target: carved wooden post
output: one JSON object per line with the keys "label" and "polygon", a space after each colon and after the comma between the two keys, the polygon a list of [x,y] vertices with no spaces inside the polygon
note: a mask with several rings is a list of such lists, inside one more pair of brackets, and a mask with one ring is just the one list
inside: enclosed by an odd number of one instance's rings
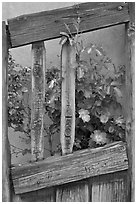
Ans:
{"label": "carved wooden post", "polygon": [[[69,44],[69,40],[62,47],[62,61],[61,59],[62,65],[62,88],[61,103],[62,107],[61,112],[61,140],[62,154],[68,154],[72,152],[75,136],[75,71],[77,63],[76,62],[76,52],[74,47]],[[60,187],[56,189],[56,202],[76,202],[74,201],[81,202],[87,202],[89,197],[88,192],[88,185],[85,183],[76,183],[72,185],[68,184],[64,186],[60,186]]]}
{"label": "carved wooden post", "polygon": [[67,154],[72,152],[75,134],[75,73],[76,57],[76,53],[74,47],[72,47],[69,43],[69,41],[67,41],[62,47],[62,61],[61,59],[62,65],[62,89],[61,102],[62,106],[61,113],[61,137],[62,155]]}
{"label": "carved wooden post", "polygon": [[45,51],[44,42],[37,42],[32,44],[32,89],[32,93],[31,112],[31,146],[32,156],[32,160],[35,161],[42,159],[43,159],[44,155],[44,145],[43,128],[43,124],[44,108],[43,103],[45,99]]}

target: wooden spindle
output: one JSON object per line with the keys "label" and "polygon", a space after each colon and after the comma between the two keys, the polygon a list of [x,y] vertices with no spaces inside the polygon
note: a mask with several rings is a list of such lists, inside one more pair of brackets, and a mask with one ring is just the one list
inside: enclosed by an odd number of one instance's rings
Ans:
{"label": "wooden spindle", "polygon": [[43,159],[44,155],[44,137],[43,133],[44,113],[44,108],[43,104],[45,99],[45,51],[44,42],[37,42],[32,44],[32,70],[31,74],[32,80],[32,89],[31,116],[31,146],[32,156],[32,160],[35,161],[42,159]]}
{"label": "wooden spindle", "polygon": [[67,154],[72,152],[75,134],[75,72],[76,58],[76,54],[75,49],[74,47],[70,45],[69,41],[67,41],[62,47],[62,57],[61,61],[62,65],[62,79],[61,106],[61,139],[62,155]]}

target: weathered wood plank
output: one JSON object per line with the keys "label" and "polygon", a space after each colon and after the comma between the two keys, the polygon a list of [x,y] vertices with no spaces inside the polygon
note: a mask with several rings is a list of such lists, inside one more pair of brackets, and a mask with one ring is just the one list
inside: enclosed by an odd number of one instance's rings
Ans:
{"label": "weathered wood plank", "polygon": [[89,200],[89,196],[88,185],[86,181],[82,182],[73,182],[72,184],[68,184],[60,186],[58,188],[56,192],[56,202],[88,202]]}
{"label": "weathered wood plank", "polygon": [[91,179],[91,200],[89,201],[96,202],[125,202],[129,201],[127,195],[127,170],[125,173],[124,171],[122,172],[114,173],[112,174],[95,177]]}
{"label": "weathered wood plank", "polygon": [[74,26],[73,28],[72,23],[73,18],[80,17],[81,21],[80,32],[85,32],[103,28],[123,23],[130,21],[129,20],[128,8],[127,3],[117,2],[102,2],[104,3],[96,2],[92,2],[88,3],[83,3],[75,6],[59,9],[32,14],[20,16],[13,19],[8,19],[10,37],[11,41],[11,47],[16,47],[24,45],[29,44],[36,41],[47,40],[60,37],[60,31],[67,31],[63,23],[67,23],[70,27],[72,32],[75,32]]}
{"label": "weathered wood plank", "polygon": [[65,154],[71,153],[73,148],[74,141],[75,135],[75,76],[76,56],[76,51],[74,47],[70,45],[69,41],[67,39],[67,42],[62,46],[61,63],[62,80],[61,93],[61,132],[60,137],[62,152],[63,156]]}
{"label": "weathered wood plank", "polygon": [[4,21],[2,23],[2,122],[3,120],[2,125],[2,201],[5,202],[19,201],[20,199],[18,195],[15,195],[14,190],[11,174],[11,168],[10,170],[11,162],[11,157],[10,146],[8,136],[8,105],[7,101],[8,91],[8,46],[8,38],[6,30],[6,25]]}
{"label": "weathered wood plank", "polygon": [[7,105],[8,105],[7,103],[8,77],[8,44],[7,40],[6,27],[5,22],[2,22],[2,122],[3,120],[2,125],[2,198],[3,202],[10,202],[11,200],[11,193],[10,168],[11,163],[10,148],[8,137],[8,124]]}
{"label": "weathered wood plank", "polygon": [[103,147],[94,149],[89,149],[75,152],[75,153],[57,157],[58,156],[51,157],[43,161],[17,166],[12,168],[12,176],[16,193],[16,194],[23,193],[36,190],[43,188],[67,183],[80,180],[98,175],[100,175],[119,171],[127,169],[128,165],[126,152],[126,148],[125,144],[121,142],[116,143],[107,145]]}
{"label": "weathered wood plank", "polygon": [[47,188],[45,189],[41,189],[37,191],[34,191],[26,193],[20,195],[22,203],[23,202],[55,202],[55,192],[54,188]]}
{"label": "weathered wood plank", "polygon": [[32,79],[32,83],[31,110],[31,144],[32,160],[35,161],[42,159],[43,159],[44,155],[44,137],[43,133],[44,115],[44,104],[43,106],[45,99],[45,51],[44,42],[38,42],[32,44],[32,70],[31,75]]}
{"label": "weathered wood plank", "polygon": [[125,45],[126,53],[126,57],[127,61],[126,66],[126,88],[127,92],[126,99],[127,122],[126,127],[127,148],[127,152],[129,163],[128,183],[128,185],[127,183],[129,190],[129,194],[131,197],[131,201],[135,201],[135,2],[130,2],[129,4],[128,2],[129,8],[130,21],[127,25],[126,23],[126,47]]}

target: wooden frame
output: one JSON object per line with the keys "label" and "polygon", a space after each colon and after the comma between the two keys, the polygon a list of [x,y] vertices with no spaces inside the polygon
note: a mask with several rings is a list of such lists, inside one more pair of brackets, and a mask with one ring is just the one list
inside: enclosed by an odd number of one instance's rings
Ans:
{"label": "wooden frame", "polygon": [[[72,24],[72,19],[79,17],[81,18],[81,32],[91,31],[119,24],[129,22],[130,18],[128,12],[128,3],[112,2],[108,3],[90,2],[92,3],[83,3],[75,6],[58,9],[51,11],[47,11],[34,14],[20,16],[13,19],[8,20],[8,28],[9,28],[11,48],[29,44],[36,41],[46,40],[58,38],[60,37],[60,32],[66,31],[64,24],[65,23],[71,26]],[[72,28],[72,32],[75,30]]]}
{"label": "wooden frame", "polygon": [[[115,157],[111,161],[113,168],[120,170],[128,169],[128,185],[129,193],[131,196],[131,201],[135,200],[135,195],[134,191],[135,187],[134,180],[135,182],[135,170],[134,164],[135,160],[134,135],[134,63],[134,31],[135,3],[122,3],[118,2],[114,3],[84,3],[71,7],[61,9],[57,9],[53,11],[47,11],[29,15],[24,15],[13,19],[9,19],[7,27],[3,21],[3,25],[3,63],[3,105],[5,109],[3,109],[3,121],[6,121],[3,125],[3,159],[3,183],[3,201],[11,201],[10,174],[9,167],[10,169],[10,156],[8,142],[7,131],[8,127],[7,120],[7,78],[4,77],[7,76],[7,58],[8,48],[18,47],[38,41],[48,40],[60,37],[60,31],[66,31],[65,28],[64,23],[71,25],[72,19],[76,17],[80,17],[82,21],[81,26],[81,32],[85,32],[99,29],[125,23],[126,25],[126,35],[127,57],[127,89],[130,103],[128,104],[127,111],[127,146],[128,164],[125,149],[125,145],[120,143],[118,144],[113,144],[112,147],[105,147],[98,150],[91,150],[76,152],[78,153],[57,158],[53,158],[53,161],[48,162],[48,159],[39,163],[36,163],[19,167],[15,167],[11,169],[12,171],[14,186],[16,193],[23,193],[25,188],[29,191],[46,187],[46,184],[39,183],[43,176],[46,172],[45,165],[50,164],[52,168],[56,166],[53,165],[54,159],[57,162],[66,160],[66,167],[68,168],[67,160],[71,159],[80,159],[81,163],[84,158],[79,156],[85,155],[90,163],[88,163],[87,175],[91,177],[95,175],[94,171],[89,171],[89,167],[91,169],[94,158],[89,152],[93,153],[95,151],[100,155],[106,151],[106,157],[111,151],[111,149],[115,150],[113,156]],[[20,186],[23,179],[27,179],[27,175],[35,178],[34,186],[28,186],[22,183],[23,187]],[[34,175],[34,177],[26,170],[34,166],[36,170],[39,165],[40,165],[41,170]],[[115,163],[116,153],[120,153],[120,158],[121,165]],[[110,169],[105,167],[99,174],[109,173]],[[85,178],[81,167],[79,178],[75,179],[76,180]],[[58,174],[58,169],[56,169],[54,177]],[[97,170],[100,166],[102,161],[98,160],[99,164]],[[74,181],[75,180],[72,175],[70,181]],[[61,184],[61,180],[56,182],[56,184]],[[51,168],[46,168],[49,173]],[[74,161],[74,167],[77,167],[75,163]],[[55,182],[53,178],[52,185]],[[24,173],[20,174],[23,169]],[[48,177],[45,181],[49,181]]]}

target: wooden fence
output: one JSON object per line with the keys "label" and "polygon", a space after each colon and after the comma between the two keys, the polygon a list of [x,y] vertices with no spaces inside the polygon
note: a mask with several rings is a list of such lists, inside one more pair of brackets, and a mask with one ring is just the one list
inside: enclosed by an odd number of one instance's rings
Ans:
{"label": "wooden fence", "polygon": [[[135,177],[134,172],[134,83],[134,14],[134,3],[122,3],[118,2],[112,3],[98,3],[92,2],[79,4],[75,6],[27,15],[20,16],[9,20],[7,26],[4,21],[2,25],[3,49],[3,82],[2,86],[3,90],[3,135],[2,139],[3,151],[3,201],[54,201],[58,202],[83,201],[134,201],[134,181]],[[86,32],[121,24],[125,24],[126,42],[126,54],[127,58],[126,69],[126,81],[128,102],[126,105],[126,118],[127,122],[126,135],[127,143],[119,142],[113,143],[100,148],[83,150],[72,153],[72,149],[74,141],[75,133],[75,75],[73,67],[75,64],[75,51],[68,41],[62,47],[62,76],[64,79],[62,83],[62,94],[61,99],[62,103],[61,114],[61,144],[63,156],[54,156],[43,160],[44,144],[44,136],[43,136],[45,88],[46,84],[45,78],[46,60],[46,53],[44,45],[44,41],[60,37],[60,31],[66,32],[64,22],[71,26],[72,22],[72,18],[81,18],[81,32]],[[32,43],[32,72],[31,70],[32,86],[31,117],[31,142],[32,162],[27,164],[21,165],[11,168],[10,165],[10,149],[8,141],[7,98],[7,88],[8,84],[7,77],[7,73],[8,49],[26,45]],[[72,28],[72,33],[76,32]]]}

